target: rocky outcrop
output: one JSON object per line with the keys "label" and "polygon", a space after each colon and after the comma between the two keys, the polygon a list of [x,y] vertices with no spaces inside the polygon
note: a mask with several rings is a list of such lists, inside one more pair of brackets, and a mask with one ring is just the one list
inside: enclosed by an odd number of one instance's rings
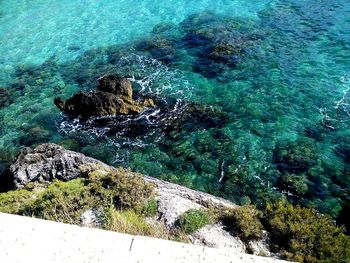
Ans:
{"label": "rocky outcrop", "polygon": [[106,75],[98,79],[98,84],[97,91],[89,92],[80,92],[76,94],[71,98],[65,101],[59,97],[54,100],[55,105],[62,111],[72,116],[77,117],[88,118],[94,116],[123,115],[136,115],[142,112],[147,107],[153,107],[154,103],[153,100],[148,98],[141,102],[133,100],[133,95],[132,84],[128,79],[117,76]]}
{"label": "rocky outcrop", "polygon": [[136,104],[132,101],[110,93],[98,91],[96,92],[91,92],[87,93],[83,92],[80,92],[76,94],[71,98],[65,101],[60,98],[56,98],[54,102],[59,109],[64,112],[72,116],[80,116],[84,118],[95,116],[103,116],[121,114],[127,115],[134,114],[139,114],[144,108],[140,105]]}
{"label": "rocky outcrop", "polygon": [[[55,144],[42,144],[34,149],[28,148],[24,148],[18,156],[16,161],[10,167],[10,171],[13,177],[14,183],[17,188],[21,188],[32,182],[49,183],[56,179],[67,181],[83,176],[95,168],[109,170],[116,169],[97,160],[76,152],[67,150],[60,146]],[[213,196],[209,194],[197,191],[178,185],[157,179],[149,176],[144,176],[146,181],[156,185],[157,198],[159,210],[163,221],[170,227],[174,225],[175,222],[181,214],[192,208],[198,209],[201,208],[233,208],[238,207],[234,204],[221,198]]]}
{"label": "rocky outcrop", "polygon": [[226,208],[235,208],[238,206],[222,198],[212,196],[212,195],[194,190],[175,184],[171,183],[151,177],[145,176],[145,180],[156,185],[157,196],[158,206],[158,211],[160,212],[162,220],[169,226],[172,227],[180,215],[190,209],[211,208],[217,209]]}
{"label": "rocky outcrop", "polygon": [[58,145],[52,144],[43,144],[33,149],[29,148],[25,148],[21,151],[16,160],[10,167],[10,172],[13,177],[14,183],[17,188],[21,188],[32,182],[49,183],[56,179],[67,181],[82,176],[83,166],[91,164],[95,165],[108,166],[95,159],[87,157],[82,154],[67,150]]}
{"label": "rocky outcrop", "polygon": [[[33,149],[29,148],[24,148],[17,157],[16,161],[10,166],[10,173],[12,174],[14,182],[17,188],[21,188],[31,182],[49,183],[56,179],[66,181],[74,179],[82,176],[98,167],[98,169],[110,170],[115,168],[107,165],[93,158],[88,157],[83,154],[65,149],[61,146],[49,143],[40,145]],[[205,193],[197,191],[175,184],[171,183],[148,176],[144,176],[145,180],[155,185],[158,197],[160,211],[163,216],[165,221],[169,222],[169,226],[173,224],[179,215],[191,208],[234,208],[238,206],[224,199]]]}
{"label": "rocky outcrop", "polygon": [[191,241],[195,244],[204,245],[217,248],[228,249],[232,249],[239,253],[246,253],[246,247],[244,243],[237,237],[232,236],[228,232],[224,230],[224,226],[219,223],[212,225],[208,225],[198,230],[193,234],[191,236]]}

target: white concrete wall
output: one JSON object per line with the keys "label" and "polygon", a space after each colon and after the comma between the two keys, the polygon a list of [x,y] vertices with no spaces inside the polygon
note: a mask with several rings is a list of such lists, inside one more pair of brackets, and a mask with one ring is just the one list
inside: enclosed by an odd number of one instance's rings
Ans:
{"label": "white concrete wall", "polygon": [[43,262],[47,263],[52,262],[72,262],[76,263],[85,262],[151,262],[155,263],[162,262],[166,263],[171,262],[216,262],[214,263],[225,262],[249,263],[252,262],[280,262],[269,258],[258,257],[245,254],[236,254],[228,250],[222,250],[163,240],[145,237],[128,235],[119,233],[87,228],[31,218],[5,214],[0,213],[0,262],[8,263],[17,262]]}

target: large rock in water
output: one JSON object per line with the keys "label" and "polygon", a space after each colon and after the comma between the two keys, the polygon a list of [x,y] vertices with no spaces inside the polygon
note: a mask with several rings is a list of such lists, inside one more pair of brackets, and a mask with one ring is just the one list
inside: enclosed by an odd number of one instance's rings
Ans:
{"label": "large rock in water", "polygon": [[154,103],[151,99],[147,99],[143,102],[134,101],[132,97],[133,93],[131,82],[127,79],[118,76],[106,75],[98,79],[98,90],[93,92],[80,92],[76,94],[71,98],[65,101],[64,101],[59,97],[54,100],[55,105],[62,111],[72,116],[77,117],[79,116],[84,118],[88,118],[94,116],[121,115],[135,115],[140,113],[147,107],[153,107]]}
{"label": "large rock in water", "polygon": [[55,144],[42,144],[34,149],[24,148],[18,156],[16,161],[10,166],[10,172],[13,176],[14,184],[17,188],[21,188],[32,182],[48,183],[53,181],[55,179],[66,181],[74,179],[81,176],[85,165],[98,165],[104,167],[108,166],[95,159],[87,157],[85,155],[75,152],[67,150],[60,146]]}
{"label": "large rock in water", "polygon": [[131,100],[126,99],[111,93],[98,91],[96,92],[91,92],[87,93],[83,92],[80,92],[76,94],[71,98],[65,101],[60,98],[56,98],[54,102],[59,109],[64,112],[72,116],[80,116],[86,118],[93,116],[103,116],[121,114],[127,115],[134,114],[138,114],[142,112],[144,108],[140,105]]}

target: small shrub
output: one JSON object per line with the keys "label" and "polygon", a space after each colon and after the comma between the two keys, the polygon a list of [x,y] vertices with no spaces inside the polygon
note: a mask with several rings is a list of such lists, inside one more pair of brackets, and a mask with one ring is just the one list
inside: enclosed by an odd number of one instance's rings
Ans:
{"label": "small shrub", "polygon": [[232,210],[223,217],[223,222],[230,232],[234,234],[239,236],[243,241],[248,242],[252,240],[256,240],[262,238],[263,234],[263,227],[260,221],[260,216],[261,218],[262,213],[253,206],[243,206]]}
{"label": "small shrub", "polygon": [[350,237],[344,234],[344,229],[336,226],[329,216],[320,214],[314,209],[303,208],[280,202],[274,205],[268,204],[265,210],[264,217],[264,224],[271,236],[271,240],[274,245],[274,250],[281,253],[285,259],[301,262],[311,263],[332,262],[343,263],[350,262]]}
{"label": "small shrub", "polygon": [[122,169],[116,170],[98,170],[90,173],[88,179],[77,179],[66,182],[56,181],[49,185],[38,185],[34,184],[27,186],[28,189],[18,190],[0,194],[0,212],[20,214],[67,223],[79,223],[79,218],[83,212],[94,207],[108,207],[112,204],[116,209],[127,208],[132,208],[138,211],[144,210],[145,214],[152,215],[157,211],[156,203],[152,202],[153,191],[154,187],[152,184],[145,182],[143,178],[138,174],[130,173],[126,170]]}
{"label": "small shrub", "polygon": [[156,200],[155,199],[151,199],[145,204],[142,210],[142,214],[146,217],[152,217],[157,215],[158,213],[158,205]]}
{"label": "small shrub", "polygon": [[18,214],[23,204],[27,202],[31,199],[32,199],[33,194],[29,191],[25,190],[18,190],[14,191],[10,191],[5,193],[0,193],[0,212],[5,213]]}
{"label": "small shrub", "polygon": [[86,210],[94,206],[94,201],[91,195],[84,179],[78,179],[67,182],[56,181],[47,187],[47,188],[37,194],[36,198],[27,202],[24,202],[18,212],[25,215],[38,217],[43,219],[66,223],[78,224],[81,214]]}
{"label": "small shrub", "polygon": [[183,214],[179,217],[178,224],[181,230],[188,234],[192,234],[193,233],[202,227],[213,222],[209,215],[205,211],[197,209],[190,209]]}
{"label": "small shrub", "polygon": [[91,192],[95,197],[99,198],[104,201],[110,201],[117,209],[128,208],[132,208],[138,210],[142,210],[142,208],[145,204],[153,195],[154,186],[143,179],[141,175],[133,173],[129,173],[126,169],[119,169],[118,170],[108,171],[110,172],[100,171],[94,171],[89,174]]}

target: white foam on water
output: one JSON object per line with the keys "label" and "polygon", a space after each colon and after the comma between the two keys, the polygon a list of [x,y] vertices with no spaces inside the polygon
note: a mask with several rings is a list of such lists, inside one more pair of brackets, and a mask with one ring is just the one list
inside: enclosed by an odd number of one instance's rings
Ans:
{"label": "white foam on water", "polygon": [[341,94],[341,98],[332,102],[333,106],[328,106],[330,107],[325,106],[317,109],[321,116],[321,120],[324,126],[325,127],[335,131],[336,127],[336,124],[349,122],[350,112],[350,77],[346,74],[339,78],[340,83],[340,87],[337,91]]}
{"label": "white foam on water", "polygon": [[[114,116],[92,117],[85,121],[79,118],[71,119],[67,119],[62,113],[62,120],[57,124],[59,131],[69,135],[75,135],[79,134],[92,140],[99,138],[103,138],[107,140],[110,145],[117,148],[142,148],[148,145],[143,139],[153,137],[155,142],[163,137],[162,133],[153,136],[157,131],[157,125],[162,122],[163,123],[167,120],[175,120],[177,115],[181,113],[186,105],[186,101],[190,101],[193,88],[180,70],[172,70],[162,63],[154,59],[134,54],[131,54],[122,58],[115,64],[124,66],[121,70],[126,74],[130,76],[130,80],[140,85],[141,90],[137,91],[143,96],[149,96],[155,98],[168,106],[166,113],[159,108],[150,108],[146,110],[138,116]],[[153,127],[140,137],[132,138],[125,136],[128,131],[129,125],[140,123],[145,127]],[[113,123],[124,128],[112,135]],[[125,158],[118,155],[115,162],[123,162]],[[96,123],[106,120],[107,126],[101,126]],[[170,97],[174,102],[166,103]]]}
{"label": "white foam on water", "polygon": [[127,71],[127,74],[131,75],[130,80],[140,85],[142,90],[138,91],[143,95],[149,95],[162,97],[167,96],[176,96],[180,99],[190,99],[193,88],[189,81],[184,77],[184,73],[180,70],[176,70],[171,69],[161,62],[155,59],[135,54],[133,54],[124,57],[123,56],[117,64],[126,65],[123,71]]}
{"label": "white foam on water", "polygon": [[335,102],[335,108],[336,110],[340,109],[344,111],[349,117],[350,115],[350,99],[349,95],[350,89],[350,77],[347,75],[345,75],[340,78],[340,81],[343,88],[343,92],[342,90],[343,95],[341,99]]}

